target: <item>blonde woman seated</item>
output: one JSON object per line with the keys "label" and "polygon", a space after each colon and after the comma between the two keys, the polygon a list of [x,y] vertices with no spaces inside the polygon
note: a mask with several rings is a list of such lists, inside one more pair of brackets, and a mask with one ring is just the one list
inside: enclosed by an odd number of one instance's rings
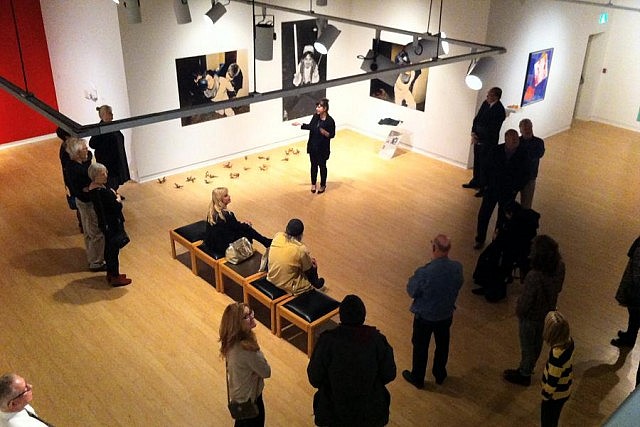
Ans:
{"label": "blonde woman seated", "polygon": [[228,245],[244,236],[251,241],[256,240],[262,244],[265,248],[269,248],[272,240],[260,234],[248,223],[238,221],[233,213],[227,207],[231,201],[227,187],[217,187],[212,192],[212,197],[207,218],[207,222],[205,243],[207,247],[215,253],[223,256]]}

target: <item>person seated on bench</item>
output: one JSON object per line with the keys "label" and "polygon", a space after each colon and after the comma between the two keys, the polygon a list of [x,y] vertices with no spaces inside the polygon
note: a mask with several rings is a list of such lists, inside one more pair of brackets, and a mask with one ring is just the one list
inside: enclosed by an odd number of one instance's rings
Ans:
{"label": "person seated on bench", "polygon": [[301,220],[294,218],[288,222],[285,232],[279,232],[274,236],[269,251],[267,280],[273,284],[293,295],[297,295],[312,289],[323,289],[325,279],[318,276],[317,265],[315,258],[311,257],[309,250],[302,242],[302,237],[304,229],[304,225]]}
{"label": "person seated on bench", "polygon": [[529,269],[529,256],[532,240],[536,236],[539,225],[540,214],[530,209],[524,209],[517,201],[511,201],[505,208],[505,221],[501,228],[497,229],[494,240],[479,256],[473,276],[474,282],[482,287],[471,290],[474,294],[484,295],[489,302],[496,302],[506,298],[506,285],[513,281],[512,272],[515,265],[520,269],[521,277],[525,277]]}
{"label": "person seated on bench", "polygon": [[229,244],[245,236],[250,241],[256,240],[262,244],[265,248],[269,248],[272,240],[264,236],[259,233],[248,223],[238,221],[233,213],[227,207],[231,201],[227,187],[217,187],[212,192],[212,199],[209,208],[209,212],[207,216],[207,221],[205,243],[207,247],[215,252],[223,255]]}

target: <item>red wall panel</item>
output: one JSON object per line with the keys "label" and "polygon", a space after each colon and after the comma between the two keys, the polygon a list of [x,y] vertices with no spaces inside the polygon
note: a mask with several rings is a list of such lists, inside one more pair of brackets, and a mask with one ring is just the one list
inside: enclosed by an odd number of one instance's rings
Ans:
{"label": "red wall panel", "polygon": [[[46,39],[39,0],[0,0],[0,76],[25,90],[25,75],[26,77],[26,89],[47,104],[57,109],[57,103]],[[0,144],[48,134],[55,130],[57,126],[3,90],[0,90]],[[12,11],[12,2],[16,17],[25,73],[23,74]]]}

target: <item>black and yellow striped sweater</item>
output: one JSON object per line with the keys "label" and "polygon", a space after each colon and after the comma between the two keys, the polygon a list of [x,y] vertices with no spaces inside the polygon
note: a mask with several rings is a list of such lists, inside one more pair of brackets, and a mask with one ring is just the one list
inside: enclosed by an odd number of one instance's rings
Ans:
{"label": "black and yellow striped sweater", "polygon": [[542,395],[544,400],[558,400],[568,398],[571,393],[571,388],[573,380],[573,363],[574,343],[573,340],[565,347],[552,347],[550,350],[548,360],[545,367],[542,379]]}

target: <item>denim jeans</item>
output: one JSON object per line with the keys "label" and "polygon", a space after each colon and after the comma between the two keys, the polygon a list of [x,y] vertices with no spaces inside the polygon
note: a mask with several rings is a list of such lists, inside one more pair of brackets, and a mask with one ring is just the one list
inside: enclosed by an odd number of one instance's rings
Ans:
{"label": "denim jeans", "polygon": [[534,321],[527,319],[519,319],[519,335],[521,351],[521,361],[518,369],[521,375],[528,376],[532,375],[534,369],[541,352],[543,343],[543,337],[544,321]]}

